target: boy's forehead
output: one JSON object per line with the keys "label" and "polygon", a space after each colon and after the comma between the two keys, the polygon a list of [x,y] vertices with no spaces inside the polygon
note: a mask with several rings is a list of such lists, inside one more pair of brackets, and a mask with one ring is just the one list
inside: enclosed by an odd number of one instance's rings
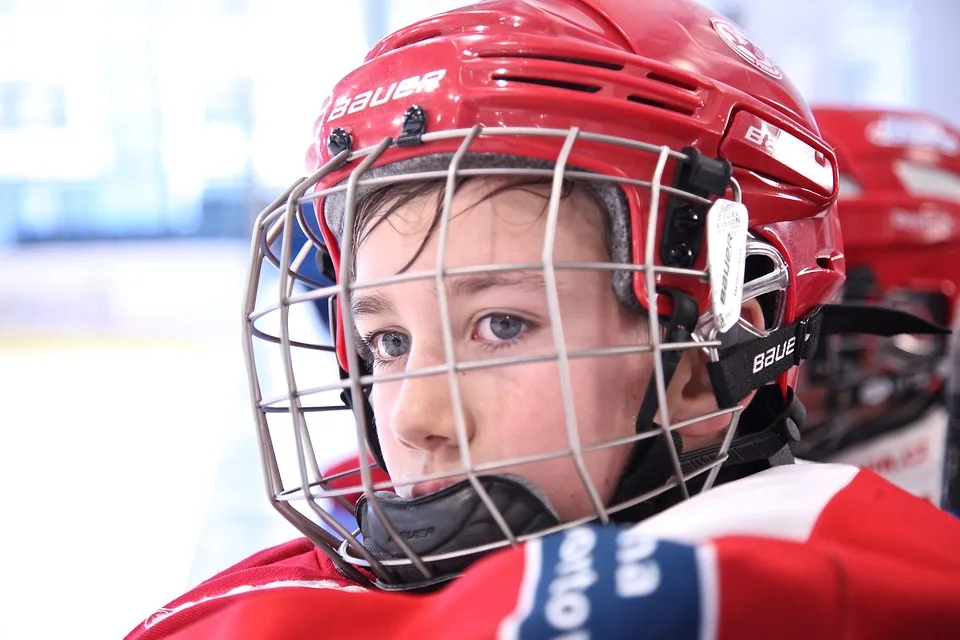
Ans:
{"label": "boy's forehead", "polygon": [[[545,280],[542,272],[530,269],[526,270],[519,269],[507,271],[487,271],[476,273],[444,277],[444,285],[448,299],[454,300],[483,294],[490,291],[505,290],[512,290],[528,294],[543,294],[546,288]],[[393,313],[395,309],[394,300],[397,296],[390,294],[390,285],[356,290],[351,294],[351,308],[355,319]],[[429,287],[432,294],[436,297],[437,289],[435,280],[424,280],[423,283]],[[558,280],[558,289],[563,289],[562,280]]]}
{"label": "boy's forehead", "polygon": [[[444,254],[440,255],[443,221],[440,216],[444,205],[441,192],[434,191],[389,212],[389,219],[381,221],[369,231],[356,251],[356,272],[358,280],[385,278],[400,271],[434,269],[441,263],[446,267],[463,267],[490,264],[540,265],[548,225],[549,185],[522,186],[501,190],[497,181],[485,179],[469,182],[456,192],[451,202],[446,225],[447,235]],[[566,197],[561,200],[554,245],[557,259],[577,260],[590,258],[576,255],[578,245],[590,240],[591,227],[599,241],[601,234],[595,215],[571,215],[571,211],[594,205],[588,198]],[[407,265],[416,256],[415,264]]]}

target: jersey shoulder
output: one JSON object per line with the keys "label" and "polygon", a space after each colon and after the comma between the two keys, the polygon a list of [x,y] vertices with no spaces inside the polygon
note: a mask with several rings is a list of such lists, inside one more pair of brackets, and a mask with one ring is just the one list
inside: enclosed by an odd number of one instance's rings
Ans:
{"label": "jersey shoulder", "polygon": [[338,571],[330,560],[305,538],[299,538],[258,552],[208,579],[152,614],[127,636],[128,640],[146,640],[168,636],[175,630],[238,600],[263,591],[295,588],[361,590]]}
{"label": "jersey shoulder", "polygon": [[653,537],[692,544],[733,536],[752,536],[817,544],[844,544],[885,553],[904,554],[954,564],[960,555],[960,521],[926,501],[913,495],[871,471],[846,464],[802,462],[798,464],[779,466],[709,490],[637,525],[637,529]]}
{"label": "jersey shoulder", "polygon": [[741,479],[715,487],[642,522],[636,528],[654,537],[692,544],[723,536],[744,535],[801,541],[808,537],[824,509],[836,496],[850,487],[861,472],[858,468],[850,465],[801,462],[796,464],[777,466]]}

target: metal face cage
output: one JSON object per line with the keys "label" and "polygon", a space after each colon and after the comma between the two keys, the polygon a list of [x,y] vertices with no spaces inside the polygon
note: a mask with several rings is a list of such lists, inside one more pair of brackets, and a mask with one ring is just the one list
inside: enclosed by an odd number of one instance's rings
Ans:
{"label": "metal face cage", "polygon": [[[709,208],[714,201],[662,183],[669,164],[689,162],[685,154],[667,147],[580,131],[509,127],[480,127],[423,134],[421,143],[461,140],[446,169],[369,178],[363,175],[397,144],[389,138],[371,148],[343,151],[310,176],[295,182],[256,218],[251,251],[249,276],[243,305],[244,351],[268,497],[277,510],[333,560],[345,575],[363,584],[388,584],[391,566],[406,564],[419,570],[427,580],[434,575],[433,563],[458,555],[478,554],[594,520],[607,523],[614,514],[676,488],[687,498],[690,481],[703,473],[700,491],[710,489],[727,455],[743,406],[736,406],[681,421],[672,421],[667,408],[668,373],[664,366],[665,355],[700,349],[715,361],[723,340],[711,311],[701,306],[698,326],[687,341],[671,341],[665,330],[658,292],[663,276],[703,289],[710,280],[710,268],[678,268],[657,264],[658,231],[666,198],[677,197]],[[393,491],[397,485],[374,463],[368,436],[369,405],[354,401],[351,412],[343,403],[343,392],[360,399],[372,385],[427,376],[443,376],[447,381],[460,455],[459,469],[405,480],[405,484],[458,477],[469,482],[503,533],[499,541],[433,556],[418,555],[382,510],[378,492]],[[536,362],[555,362],[564,415],[565,448],[509,460],[473,461],[460,398],[459,374]],[[527,264],[448,265],[447,247],[456,180],[467,177],[497,178],[523,176],[542,177],[550,183],[541,260]],[[519,270],[542,273],[554,351],[533,356],[457,360],[445,284],[452,278]],[[436,267],[364,282],[354,280],[352,266],[357,254],[352,232],[361,191],[392,183],[443,179],[447,185],[436,235],[438,245]],[[350,302],[352,292],[416,281],[435,282],[445,362],[429,367],[386,373],[367,373],[360,358]],[[643,262],[564,263],[553,258],[564,180],[638,188],[645,193],[645,227],[632,233],[644,242]],[[651,359],[658,412],[655,427],[618,440],[582,445],[573,404],[570,363],[578,359],[629,355]],[[574,350],[566,342],[556,281],[561,270],[595,270],[641,274],[647,306],[641,312],[649,326],[649,343]],[[670,445],[672,475],[665,484],[615,504],[605,504],[585,466],[584,453],[658,437],[670,442],[678,428],[726,415],[731,422],[716,453],[693,469],[683,469],[678,451]],[[527,536],[513,533],[478,478],[564,456],[571,459],[595,513]],[[563,144],[552,168],[460,167],[475,141],[493,136],[550,138]],[[741,318],[737,324],[746,336],[765,336],[783,322],[785,294],[790,276],[784,259],[769,245],[750,235],[747,242],[747,260],[765,265],[743,284],[743,300],[774,296],[771,327],[758,328]],[[304,206],[335,194],[343,198],[343,230],[339,246],[339,281],[333,287],[302,274],[304,262],[326,248]],[[643,180],[580,170],[568,163],[578,143],[607,145],[612,155],[625,148],[650,154],[653,172]],[[405,558],[379,559],[367,550],[350,516],[358,496],[364,495]],[[335,317],[341,324],[346,370],[342,376],[335,343],[322,329],[315,312],[318,301],[330,301],[332,335],[336,335]],[[332,462],[356,454],[356,467],[330,475],[326,470]],[[323,179],[346,165],[356,166],[346,181],[331,186]],[[294,246],[295,224],[308,236],[302,248]],[[731,201],[740,202],[739,185],[731,178]]]}

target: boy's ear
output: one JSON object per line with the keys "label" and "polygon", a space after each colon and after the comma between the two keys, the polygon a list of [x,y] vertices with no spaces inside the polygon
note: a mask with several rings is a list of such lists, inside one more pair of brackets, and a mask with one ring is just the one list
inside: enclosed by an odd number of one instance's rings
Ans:
{"label": "boy's ear", "polygon": [[[680,422],[718,411],[718,407],[707,369],[708,357],[701,349],[688,349],[683,355],[667,391],[667,400],[671,424]],[[689,451],[721,441],[724,430],[730,423],[730,415],[723,415],[694,423],[678,430],[684,442],[684,450]],[[743,302],[741,313],[742,318],[759,329],[765,329],[764,316],[759,303],[754,299]],[[756,392],[752,393],[742,401],[741,406],[748,406]]]}

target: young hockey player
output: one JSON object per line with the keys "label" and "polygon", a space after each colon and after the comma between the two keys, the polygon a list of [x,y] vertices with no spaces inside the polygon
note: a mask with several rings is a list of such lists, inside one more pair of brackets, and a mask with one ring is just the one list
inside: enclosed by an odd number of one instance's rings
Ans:
{"label": "young hockey player", "polygon": [[[795,390],[798,369],[826,334],[856,330],[885,334],[938,332],[939,328],[908,314],[829,306],[845,279],[837,209],[837,161],[802,99],[775,63],[734,24],[688,0],[491,0],[425,20],[388,36],[339,84],[321,110],[307,162],[311,172],[258,218],[245,310],[251,389],[270,500],[306,537],[257,554],[203,583],[145,620],[129,638],[677,638],[945,637],[960,626],[960,522],[872,473],[847,465],[795,464],[789,449],[804,421]],[[294,286],[305,254],[290,252],[302,201],[312,202],[337,286],[304,293]],[[304,339],[289,320],[298,306],[332,294],[334,353]],[[362,463],[357,471],[324,477],[319,471],[350,436]],[[356,511],[356,531],[331,516],[331,500]],[[270,389],[259,372],[279,362],[283,387]],[[354,419],[340,422],[330,413],[343,399]],[[276,289],[261,274],[271,263],[280,269]],[[373,479],[371,459],[390,479]]]}

